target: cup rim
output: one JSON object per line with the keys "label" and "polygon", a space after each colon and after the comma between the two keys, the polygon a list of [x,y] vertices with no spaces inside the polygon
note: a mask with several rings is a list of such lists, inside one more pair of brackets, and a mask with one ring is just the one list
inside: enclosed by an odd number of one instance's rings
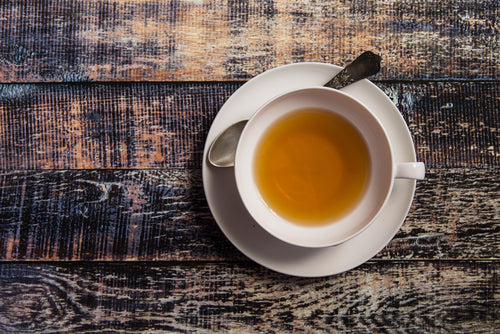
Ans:
{"label": "cup rim", "polygon": [[[234,171],[235,175],[237,190],[247,210],[254,219],[262,228],[275,237],[285,242],[299,247],[318,248],[334,246],[342,243],[354,237],[363,231],[375,221],[388,200],[390,194],[394,184],[395,172],[395,165],[393,154],[392,146],[386,131],[379,119],[365,104],[353,97],[339,90],[322,86],[315,86],[304,88],[291,90],[278,95],[265,102],[251,117],[242,132],[236,151]],[[291,238],[287,237],[276,228],[272,228],[269,222],[270,215],[259,215],[254,205],[249,201],[249,197],[246,192],[248,187],[243,187],[245,178],[254,177],[242,172],[241,167],[245,158],[252,162],[254,157],[250,158],[244,156],[246,152],[241,151],[242,141],[248,137],[256,119],[261,116],[266,109],[272,107],[272,103],[280,103],[280,101],[294,96],[298,94],[307,94],[311,92],[318,92],[321,94],[331,94],[331,96],[336,96],[354,103],[364,113],[369,116],[371,124],[377,124],[378,135],[384,138],[384,146],[390,162],[384,166],[390,168],[385,178],[387,182],[384,183],[385,189],[384,195],[382,200],[378,200],[377,208],[361,226],[351,233],[347,233],[344,237],[321,242],[305,242],[299,238]],[[322,230],[329,230],[321,226],[313,226],[305,227],[289,221],[273,212],[275,220],[286,221],[289,226],[305,233],[312,230],[322,235]],[[260,196],[261,205],[259,210],[262,210],[263,205],[267,206],[267,211],[272,211]],[[253,142],[258,143],[260,136],[254,138]],[[262,133],[273,123],[271,120]],[[333,222],[324,226],[333,226],[337,222]],[[298,109],[298,107],[287,112],[292,112]],[[254,188],[258,188],[253,181]],[[366,139],[364,132],[362,137]],[[374,147],[370,143],[369,147]]]}

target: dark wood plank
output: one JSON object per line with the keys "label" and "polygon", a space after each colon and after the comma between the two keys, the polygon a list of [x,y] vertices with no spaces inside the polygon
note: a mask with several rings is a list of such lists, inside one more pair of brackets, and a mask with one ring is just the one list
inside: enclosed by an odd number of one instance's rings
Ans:
{"label": "dark wood plank", "polygon": [[0,168],[47,169],[76,168],[119,168],[136,167],[145,168],[164,167],[185,168],[200,167],[204,143],[209,127],[217,111],[239,84],[206,84],[202,83],[184,84],[128,84],[30,85],[3,85],[0,96]]}
{"label": "dark wood plank", "polygon": [[[148,168],[200,168],[205,138],[214,117],[225,101],[242,83],[144,83],[122,84],[118,83],[100,84],[12,84],[0,85],[0,169]],[[475,166],[499,166],[500,151],[498,133],[500,121],[500,84],[496,82],[376,82],[391,97],[407,120],[415,141],[418,159],[430,166],[468,167]]]}
{"label": "dark wood plank", "polygon": [[377,83],[396,105],[407,122],[415,144],[418,159],[425,162],[428,166],[451,167],[462,166],[466,167],[473,166],[482,167],[493,166],[500,167],[500,138],[499,134],[500,114],[500,82],[438,82],[423,82]]}
{"label": "dark wood plank", "polygon": [[322,61],[341,65],[347,63],[363,50],[371,49],[381,54],[385,61],[379,79],[450,78],[499,78],[498,63],[500,57],[498,19],[500,6],[498,1],[483,0],[423,1],[317,1],[255,0],[213,1],[103,0],[99,1],[73,0],[5,0],[0,3],[0,82],[32,82],[97,80],[102,81],[128,80],[141,81],[192,80],[196,81],[246,79],[275,66],[300,61]]}
{"label": "dark wood plank", "polygon": [[392,333],[411,332],[494,333],[499,327],[498,262],[465,263],[461,262],[370,262],[348,272],[336,276],[314,279],[298,278],[277,274],[251,263],[205,264],[159,264],[153,265],[136,263],[74,264],[0,264],[0,330],[5,333],[40,333],[64,331],[84,333],[105,331],[148,332],[256,332],[271,333],[296,332],[346,332]]}
{"label": "dark wood plank", "polygon": [[459,169],[435,168],[427,170],[426,179],[417,182],[417,187],[412,207],[407,218],[399,232],[386,248],[379,253],[377,258],[390,259],[444,259],[448,258],[459,259],[498,259],[500,246],[500,219],[498,205],[500,197],[500,169],[496,168],[488,169]]}
{"label": "dark wood plank", "polygon": [[0,206],[1,246],[4,259],[72,260],[81,259],[119,260],[156,259],[170,260],[224,258],[233,256],[236,252],[223,237],[213,219],[206,203],[201,183],[201,174],[199,170],[163,170],[129,171],[95,170],[91,171],[72,171],[18,172],[1,174]]}
{"label": "dark wood plank", "polygon": [[[0,173],[0,260],[193,260],[241,260],[246,258],[233,247],[218,228],[205,201],[200,170],[73,170],[69,171],[17,171]],[[376,259],[498,259],[500,246],[500,225],[498,209],[500,169],[428,169],[426,181],[419,181],[413,206],[402,228],[391,243],[377,255]]]}

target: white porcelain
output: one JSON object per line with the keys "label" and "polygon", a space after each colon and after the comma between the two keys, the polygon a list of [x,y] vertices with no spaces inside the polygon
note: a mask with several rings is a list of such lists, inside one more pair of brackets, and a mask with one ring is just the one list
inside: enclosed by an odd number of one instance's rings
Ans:
{"label": "white porcelain", "polygon": [[[235,174],[237,187],[242,201],[253,218],[268,232],[277,238],[293,245],[305,247],[324,247],[337,245],[353,237],[365,229],[376,218],[389,196],[398,169],[415,173],[406,176],[416,179],[423,173],[418,168],[412,169],[397,166],[406,166],[406,163],[397,163],[393,158],[392,147],[383,125],[367,106],[344,92],[324,87],[310,87],[284,93],[267,102],[254,114],[246,125],[238,143],[235,162]],[[308,226],[297,224],[277,214],[263,199],[255,179],[254,164],[255,153],[262,136],[275,121],[287,114],[306,108],[321,109],[340,116],[345,119],[359,131],[367,146],[370,157],[370,177],[362,196],[358,201],[355,208],[338,218],[336,217],[328,222],[319,226]]]}
{"label": "white porcelain", "polygon": [[[211,143],[222,131],[235,122],[249,118],[268,100],[287,91],[309,87],[323,85],[341,69],[337,66],[321,63],[298,63],[279,67],[262,73],[240,87],[225,103],[215,118],[207,137],[203,161],[203,184],[208,204],[217,223],[225,235],[241,252],[254,261],[275,271],[295,276],[312,277],[333,275],[353,268],[360,265],[378,253],[395,235],[405,219],[411,204],[415,188],[415,179],[396,179],[386,204],[372,224],[356,236],[336,246],[317,248],[308,248],[292,245],[276,238],[262,228],[252,217],[245,207],[238,192],[233,169],[212,167],[207,161],[207,152]],[[362,80],[341,90],[368,106],[383,125],[391,143],[395,163],[408,162],[411,170],[411,163],[416,161],[413,143],[408,129],[404,120],[395,106],[383,92],[368,80]],[[404,171],[406,167],[402,165],[397,172]]]}

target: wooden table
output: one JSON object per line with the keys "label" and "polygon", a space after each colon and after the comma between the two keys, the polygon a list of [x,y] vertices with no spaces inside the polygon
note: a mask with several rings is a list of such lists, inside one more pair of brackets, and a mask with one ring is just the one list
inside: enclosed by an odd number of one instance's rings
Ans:
{"label": "wooden table", "polygon": [[[179,0],[3,0],[0,4],[0,266],[0,332],[227,332],[412,332],[499,333],[499,213],[500,25],[500,3],[496,0],[413,1],[409,0],[378,1],[232,0],[227,1]],[[402,228],[390,243],[370,261],[348,272],[324,278],[300,278],[279,274],[258,265],[236,250],[220,231],[206,203],[201,179],[201,162],[206,135],[219,108],[244,82],[268,69],[284,64],[305,61],[345,64],[366,49],[383,55],[383,69],[373,80],[396,104],[412,131],[418,159],[427,165],[427,179],[418,183],[414,203]]]}

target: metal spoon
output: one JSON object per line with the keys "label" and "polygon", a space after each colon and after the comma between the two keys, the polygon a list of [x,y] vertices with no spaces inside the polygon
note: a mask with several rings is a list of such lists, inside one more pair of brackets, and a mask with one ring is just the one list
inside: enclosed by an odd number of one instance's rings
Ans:
{"label": "metal spoon", "polygon": [[[236,150],[240,136],[248,120],[244,120],[233,124],[221,133],[212,143],[208,152],[208,161],[213,165],[217,167],[233,167],[235,162],[235,156]],[[360,80],[375,74],[380,70],[381,57],[369,51],[362,54],[338,73],[323,86],[336,89],[340,89]]]}

